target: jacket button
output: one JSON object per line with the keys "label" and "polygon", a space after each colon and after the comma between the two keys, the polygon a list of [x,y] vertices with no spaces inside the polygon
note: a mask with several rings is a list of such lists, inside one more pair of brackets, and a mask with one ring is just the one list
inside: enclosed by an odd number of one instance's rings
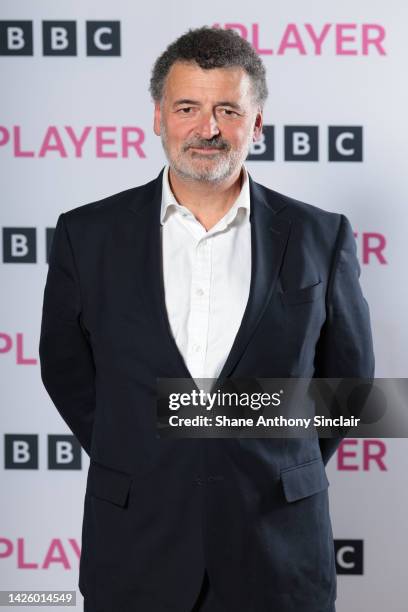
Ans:
{"label": "jacket button", "polygon": [[195,478],[195,483],[198,485],[202,485],[204,481],[203,480],[202,478],[198,477]]}

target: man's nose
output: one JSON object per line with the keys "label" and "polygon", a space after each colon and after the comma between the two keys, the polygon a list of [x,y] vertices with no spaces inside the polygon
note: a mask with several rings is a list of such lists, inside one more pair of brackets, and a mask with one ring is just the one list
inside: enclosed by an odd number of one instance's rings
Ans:
{"label": "man's nose", "polygon": [[206,113],[201,116],[199,120],[197,127],[197,132],[202,138],[209,139],[216,135],[218,135],[220,131],[218,126],[217,121],[213,113]]}

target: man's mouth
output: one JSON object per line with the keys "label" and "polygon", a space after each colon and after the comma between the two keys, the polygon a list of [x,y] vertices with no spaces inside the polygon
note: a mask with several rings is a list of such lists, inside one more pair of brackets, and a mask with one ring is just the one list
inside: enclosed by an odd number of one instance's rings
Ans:
{"label": "man's mouth", "polygon": [[211,148],[205,147],[206,148],[196,147],[190,147],[190,149],[197,151],[198,151],[201,153],[212,153],[222,151],[222,149],[214,147],[215,148]]}

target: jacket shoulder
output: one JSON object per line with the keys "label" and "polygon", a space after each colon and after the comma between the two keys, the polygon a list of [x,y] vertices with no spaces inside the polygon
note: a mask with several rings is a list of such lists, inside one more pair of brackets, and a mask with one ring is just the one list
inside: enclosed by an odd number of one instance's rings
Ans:
{"label": "jacket shoulder", "polygon": [[286,208],[286,214],[297,216],[303,218],[321,218],[329,222],[338,222],[341,215],[340,213],[329,211],[320,207],[292,197],[262,185],[266,199],[279,204],[279,208]]}
{"label": "jacket shoulder", "polygon": [[293,228],[322,232],[329,232],[332,236],[336,236],[340,229],[342,222],[347,222],[345,215],[341,213],[329,211],[320,207],[292,197],[262,185],[258,184],[256,185],[262,189],[263,197],[267,204],[278,213],[280,217],[289,221]]}
{"label": "jacket shoulder", "polygon": [[96,201],[74,207],[63,213],[64,217],[69,224],[83,223],[89,218],[94,223],[98,223],[98,220],[105,221],[114,218],[119,213],[130,205],[136,210],[150,200],[153,194],[158,179],[156,178],[142,185],[127,189]]}

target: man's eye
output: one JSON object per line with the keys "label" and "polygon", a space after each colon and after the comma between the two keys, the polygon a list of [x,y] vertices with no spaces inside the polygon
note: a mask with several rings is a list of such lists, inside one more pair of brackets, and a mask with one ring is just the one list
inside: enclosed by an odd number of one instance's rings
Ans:
{"label": "man's eye", "polygon": [[232,110],[223,108],[224,109],[220,109],[222,113],[228,116],[238,116],[238,113]]}
{"label": "man's eye", "polygon": [[180,109],[179,108],[179,112],[181,112],[181,114],[189,114],[192,109],[192,107],[184,107]]}

